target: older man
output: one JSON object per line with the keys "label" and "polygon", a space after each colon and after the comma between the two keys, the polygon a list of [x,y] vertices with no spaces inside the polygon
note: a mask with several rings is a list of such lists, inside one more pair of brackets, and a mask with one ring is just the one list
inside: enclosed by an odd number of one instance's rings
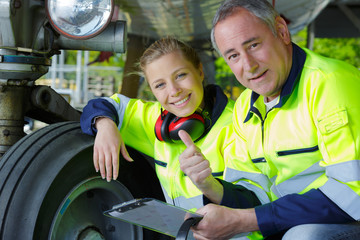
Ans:
{"label": "older man", "polygon": [[[237,100],[234,111],[234,125],[237,135],[234,158],[229,160],[225,179],[233,184],[213,180],[211,176],[204,173],[205,164],[196,166],[187,174],[211,202],[222,205],[209,204],[197,212],[204,214],[204,218],[193,230],[196,239],[227,239],[239,233],[260,231],[264,237],[271,236],[280,236],[285,232],[284,239],[360,239],[360,226],[357,222],[360,218],[360,104],[358,97],[360,88],[360,71],[354,67],[340,61],[320,56],[306,49],[302,49],[293,43],[285,21],[266,0],[230,0],[224,2],[218,10],[213,22],[212,37],[213,45],[224,58],[241,84],[248,88]],[[188,164],[187,159],[194,155],[200,150],[193,147],[190,139],[183,135],[182,139],[189,146],[180,159],[181,164]],[[261,205],[254,199],[254,195],[260,201]],[[190,169],[187,165],[184,169]]]}

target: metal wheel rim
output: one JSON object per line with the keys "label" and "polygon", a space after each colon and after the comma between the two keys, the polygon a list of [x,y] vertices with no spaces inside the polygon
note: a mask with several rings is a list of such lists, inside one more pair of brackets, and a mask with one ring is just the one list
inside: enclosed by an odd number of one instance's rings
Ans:
{"label": "metal wheel rim", "polygon": [[99,177],[95,177],[83,181],[73,188],[65,198],[59,207],[53,220],[49,236],[50,240],[61,239],[75,239],[82,240],[91,239],[95,240],[100,239],[117,239],[121,237],[121,239],[142,239],[142,228],[130,224],[119,220],[110,218],[103,215],[103,211],[110,209],[114,205],[134,198],[126,187],[118,181],[107,182]]}

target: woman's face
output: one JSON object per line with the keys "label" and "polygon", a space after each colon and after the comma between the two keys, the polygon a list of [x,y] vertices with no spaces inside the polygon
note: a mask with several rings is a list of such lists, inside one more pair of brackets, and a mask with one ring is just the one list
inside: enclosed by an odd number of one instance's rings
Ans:
{"label": "woman's face", "polygon": [[180,117],[185,117],[190,115],[196,111],[199,107],[203,108],[203,87],[202,83],[204,78],[202,67],[196,68],[192,63],[185,59],[180,51],[175,51],[159,58],[147,65],[144,72],[153,93],[164,109]]}

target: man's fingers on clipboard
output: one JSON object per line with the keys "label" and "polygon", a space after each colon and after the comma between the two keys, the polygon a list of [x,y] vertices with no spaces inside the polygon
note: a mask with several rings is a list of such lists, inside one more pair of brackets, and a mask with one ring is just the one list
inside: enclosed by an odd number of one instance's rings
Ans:
{"label": "man's fingers on clipboard", "polygon": [[191,223],[190,227],[193,226],[197,225],[203,218],[204,217],[198,216],[194,216],[194,214],[190,213],[186,213],[184,218],[184,222],[187,221],[191,222],[192,224]]}
{"label": "man's fingers on clipboard", "polygon": [[190,229],[191,227],[196,225],[200,220],[201,222],[202,217],[188,217],[181,226],[177,234],[176,239],[177,240],[186,240]]}

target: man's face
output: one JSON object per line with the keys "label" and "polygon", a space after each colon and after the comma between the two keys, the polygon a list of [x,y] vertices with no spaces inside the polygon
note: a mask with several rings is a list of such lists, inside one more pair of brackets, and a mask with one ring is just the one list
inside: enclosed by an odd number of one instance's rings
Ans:
{"label": "man's face", "polygon": [[239,8],[232,15],[217,23],[215,27],[215,37],[218,48],[235,75],[238,81],[244,86],[265,97],[270,101],[278,96],[289,74],[291,68],[292,60],[291,39],[285,22],[280,16],[276,20],[277,37],[273,34],[269,27],[258,18],[243,8]]}

